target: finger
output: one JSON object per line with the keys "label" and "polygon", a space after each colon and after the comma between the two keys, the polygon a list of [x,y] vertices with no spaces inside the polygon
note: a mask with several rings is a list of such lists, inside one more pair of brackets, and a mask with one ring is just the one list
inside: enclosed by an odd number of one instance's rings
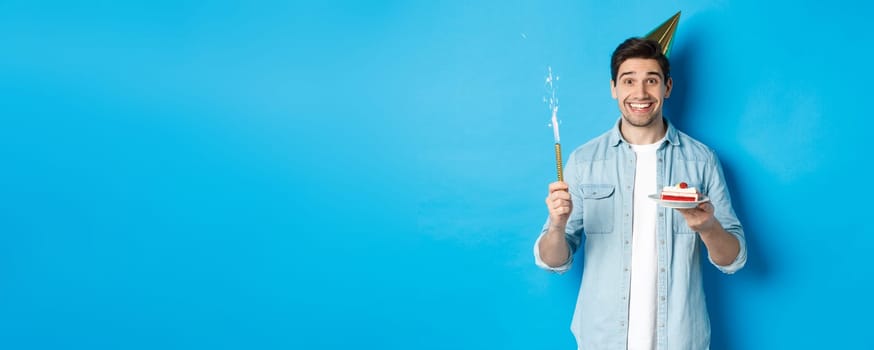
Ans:
{"label": "finger", "polygon": [[570,206],[572,202],[571,202],[570,198],[563,198],[559,196],[556,196],[556,194],[550,194],[550,195],[546,197],[545,201],[546,205],[550,208],[553,208],[560,205],[565,205]]}
{"label": "finger", "polygon": [[562,215],[569,214],[571,210],[571,208],[566,206],[559,206],[561,207],[554,208],[553,213],[554,211],[555,215]]}
{"label": "finger", "polygon": [[554,192],[550,195],[554,197],[553,198],[557,199],[566,200],[570,200],[571,198],[570,194],[568,192],[559,190],[559,191]]}
{"label": "finger", "polygon": [[552,203],[552,208],[556,208],[565,207],[569,208],[571,207],[571,203],[567,201],[555,201],[553,202]]}
{"label": "finger", "polygon": [[567,206],[571,205],[571,201],[567,199],[555,198],[549,198],[551,199],[547,201],[549,206],[553,207],[561,205],[567,205]]}
{"label": "finger", "polygon": [[687,221],[691,218],[697,217],[700,213],[704,212],[702,210],[697,207],[693,208],[684,208],[682,209],[678,208],[674,209],[677,210]]}
{"label": "finger", "polygon": [[568,189],[568,184],[562,181],[557,181],[550,184],[549,185],[549,192],[552,193],[558,191],[567,191]]}
{"label": "finger", "polygon": [[562,191],[558,191],[551,193],[547,196],[546,201],[548,202],[552,202],[558,200],[570,201],[571,199],[570,195],[566,192]]}

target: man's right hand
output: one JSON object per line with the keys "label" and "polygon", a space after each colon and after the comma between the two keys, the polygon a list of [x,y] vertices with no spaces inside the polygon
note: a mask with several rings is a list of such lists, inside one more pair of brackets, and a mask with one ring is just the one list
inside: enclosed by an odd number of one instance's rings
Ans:
{"label": "man's right hand", "polygon": [[549,184],[549,193],[546,199],[546,204],[549,210],[550,226],[564,232],[568,220],[572,210],[572,204],[571,197],[568,191],[568,187],[567,183],[560,181]]}

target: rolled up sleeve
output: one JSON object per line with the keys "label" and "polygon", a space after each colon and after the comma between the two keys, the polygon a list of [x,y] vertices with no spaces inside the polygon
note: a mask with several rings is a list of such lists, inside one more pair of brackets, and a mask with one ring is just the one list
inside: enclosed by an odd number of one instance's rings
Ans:
{"label": "rolled up sleeve", "polygon": [[724,174],[721,163],[718,159],[715,154],[711,154],[711,159],[710,163],[713,168],[713,176],[709,184],[710,192],[710,197],[714,206],[716,219],[721,223],[724,229],[738,239],[739,247],[739,251],[737,256],[731,264],[724,266],[716,264],[712,259],[708,252],[708,260],[718,269],[722,272],[728,274],[733,274],[745,266],[747,258],[747,250],[744,229],[737,217],[732,205],[730,195],[726,183]]}
{"label": "rolled up sleeve", "polygon": [[568,257],[566,262],[561,265],[556,267],[552,267],[546,264],[542,259],[540,255],[540,244],[541,240],[546,233],[544,230],[535,242],[533,251],[534,249],[535,264],[539,267],[560,274],[570,270],[573,263],[573,256],[572,249]]}
{"label": "rolled up sleeve", "polygon": [[736,258],[731,264],[724,266],[718,264],[713,261],[708,253],[708,260],[718,269],[722,272],[726,274],[733,274],[739,270],[744,267],[747,259],[747,253],[746,244],[745,240],[743,236],[732,233],[730,233],[738,239],[739,245],[739,250],[738,254]]}

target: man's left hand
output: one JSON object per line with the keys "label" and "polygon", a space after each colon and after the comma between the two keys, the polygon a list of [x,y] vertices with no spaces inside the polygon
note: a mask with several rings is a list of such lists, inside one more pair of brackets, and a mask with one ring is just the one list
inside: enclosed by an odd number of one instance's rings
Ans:
{"label": "man's left hand", "polygon": [[705,232],[711,232],[720,227],[718,220],[714,216],[714,206],[709,202],[705,202],[699,204],[696,208],[684,209],[677,209],[684,217],[688,225],[692,230],[700,233]]}

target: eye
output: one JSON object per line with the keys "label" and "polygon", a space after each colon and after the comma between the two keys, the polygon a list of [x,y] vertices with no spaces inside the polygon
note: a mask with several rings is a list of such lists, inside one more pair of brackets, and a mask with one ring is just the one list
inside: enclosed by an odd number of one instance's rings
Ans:
{"label": "eye", "polygon": [[631,79],[625,79],[624,82],[625,85],[633,85],[633,80]]}
{"label": "eye", "polygon": [[658,80],[654,78],[651,78],[647,80],[647,83],[651,85],[654,85],[658,83]]}

